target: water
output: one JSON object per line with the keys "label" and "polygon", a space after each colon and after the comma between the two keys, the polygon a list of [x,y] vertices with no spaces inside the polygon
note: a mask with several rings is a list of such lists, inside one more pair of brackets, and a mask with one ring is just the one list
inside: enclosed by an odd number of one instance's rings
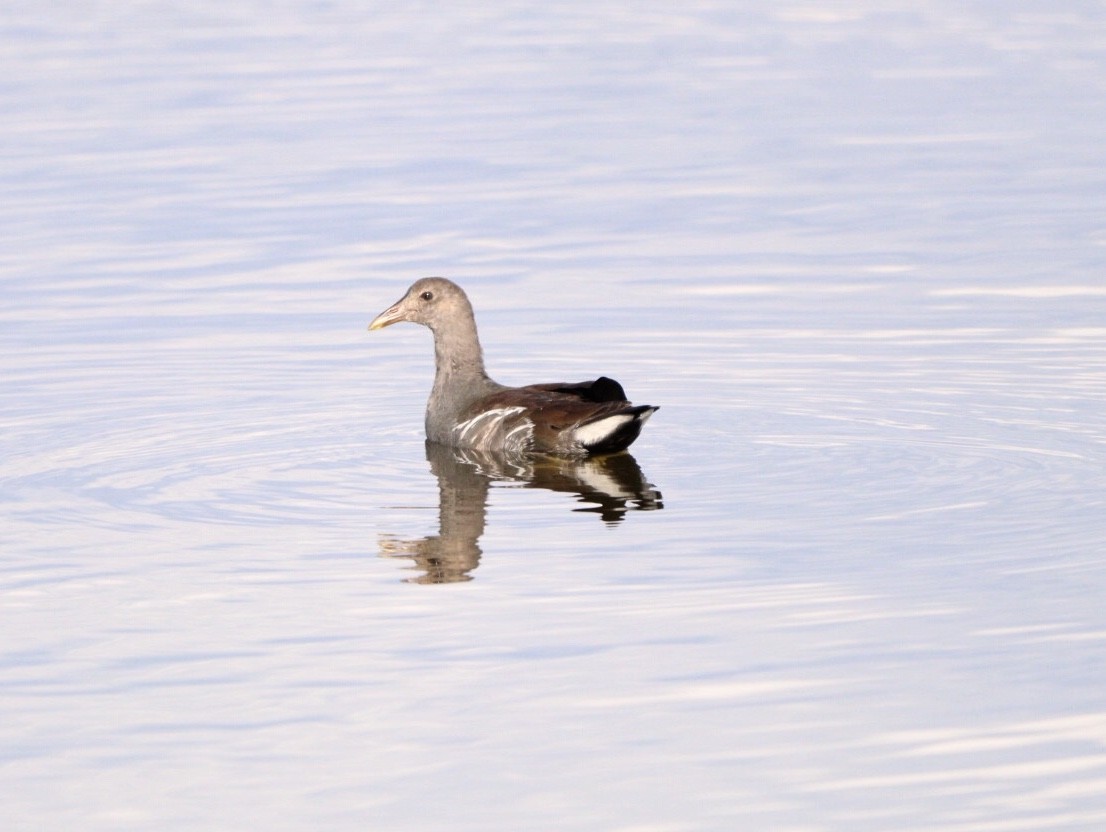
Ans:
{"label": "water", "polygon": [[[64,16],[38,4],[4,12],[0,336],[2,343],[0,770],[4,829],[899,830],[1095,829],[1106,820],[1106,572],[1104,178],[1106,16],[1097,4],[804,4],[501,4],[489,9],[373,8],[351,3],[116,5]],[[439,273],[460,281],[473,297],[492,375],[509,384],[614,375],[637,401],[662,407],[620,464],[505,469],[427,456],[420,429],[433,358],[425,330],[364,327],[417,276]]]}

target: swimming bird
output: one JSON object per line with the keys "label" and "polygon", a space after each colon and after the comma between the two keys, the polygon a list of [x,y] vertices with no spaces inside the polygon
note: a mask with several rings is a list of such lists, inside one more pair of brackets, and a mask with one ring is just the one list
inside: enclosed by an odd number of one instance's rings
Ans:
{"label": "swimming bird", "polygon": [[550,454],[575,457],[623,451],[638,437],[643,425],[658,408],[651,405],[632,405],[618,382],[606,377],[575,383],[547,383],[513,388],[497,383],[487,375],[471,302],[460,286],[440,276],[417,280],[400,300],[378,315],[368,326],[373,331],[402,321],[426,325],[434,335],[436,372],[425,415],[426,436],[430,441],[454,447],[496,452]]}

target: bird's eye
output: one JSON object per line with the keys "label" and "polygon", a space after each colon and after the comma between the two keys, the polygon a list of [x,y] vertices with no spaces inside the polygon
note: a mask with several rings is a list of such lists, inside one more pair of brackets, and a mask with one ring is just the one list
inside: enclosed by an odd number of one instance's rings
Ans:
{"label": "bird's eye", "polygon": [[424,291],[420,296],[423,301],[429,301],[433,299],[433,293],[430,291]]}

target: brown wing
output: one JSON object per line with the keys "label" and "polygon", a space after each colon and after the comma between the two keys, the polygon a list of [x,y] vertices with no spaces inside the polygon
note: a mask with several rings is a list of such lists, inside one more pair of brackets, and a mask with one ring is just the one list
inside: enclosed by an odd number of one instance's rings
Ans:
{"label": "brown wing", "polygon": [[[519,407],[525,409],[517,414],[517,419],[526,419],[533,425],[531,450],[542,452],[577,454],[589,452],[589,448],[580,445],[576,436],[576,427],[623,412],[638,415],[640,411],[654,409],[650,407],[635,407],[623,399],[608,401],[592,401],[578,393],[578,385],[569,385],[573,392],[563,392],[563,385],[547,384],[502,390],[478,401],[472,409],[482,411]],[[618,450],[631,442],[641,428],[637,426],[624,440],[620,438],[615,445],[604,445],[596,450]]]}

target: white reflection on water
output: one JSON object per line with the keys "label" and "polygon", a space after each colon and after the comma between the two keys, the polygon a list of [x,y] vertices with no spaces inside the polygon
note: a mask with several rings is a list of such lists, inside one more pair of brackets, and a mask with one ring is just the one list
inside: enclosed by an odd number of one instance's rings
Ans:
{"label": "white reflection on water", "polygon": [[[1094,829],[1106,821],[1105,493],[1106,295],[1103,291],[1103,16],[1094,4],[916,4],[692,3],[662,10],[603,3],[416,9],[347,3],[217,4],[195,0],[59,13],[42,3],[9,8],[3,18],[0,244],[0,750],[4,829],[548,829],[747,829]],[[560,472],[556,483],[458,464],[471,489],[428,471],[420,424],[431,371],[425,332],[369,341],[364,321],[415,276],[457,277],[475,300],[491,368],[508,383],[610,374],[662,409],[634,449],[644,486]],[[379,556],[382,542],[418,559],[456,530],[464,551],[447,584],[411,586],[409,564]],[[580,508],[646,509],[662,490],[664,508],[605,523]],[[443,507],[454,497],[472,509],[460,520]]]}

